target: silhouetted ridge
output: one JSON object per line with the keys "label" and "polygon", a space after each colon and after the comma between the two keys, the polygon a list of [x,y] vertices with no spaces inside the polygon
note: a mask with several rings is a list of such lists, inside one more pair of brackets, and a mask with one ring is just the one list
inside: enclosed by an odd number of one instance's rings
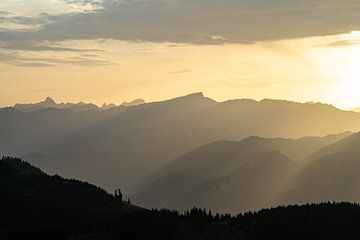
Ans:
{"label": "silhouetted ridge", "polygon": [[44,101],[45,104],[49,106],[57,104],[56,103],[52,98],[48,97],[47,97]]}
{"label": "silhouetted ridge", "polygon": [[31,174],[36,175],[40,175],[44,174],[40,169],[35,167],[24,161],[18,158],[6,157],[4,155],[0,161],[13,167],[19,174],[25,175],[29,175]]}
{"label": "silhouetted ridge", "polygon": [[0,239],[66,239],[69,234],[85,233],[95,231],[98,229],[106,230],[115,217],[123,213],[139,209],[123,202],[116,196],[109,194],[100,188],[93,185],[75,180],[64,179],[58,176],[50,176],[43,173],[38,169],[19,159],[13,159],[9,157],[4,157],[0,162],[0,211],[1,215],[0,222]]}
{"label": "silhouetted ridge", "polygon": [[307,107],[308,108],[319,108],[331,110],[344,111],[342,110],[337,108],[332,105],[318,102],[309,102],[303,103],[286,100],[276,99],[263,99],[259,101],[251,99],[236,99],[232,100],[229,100],[222,103],[225,105],[234,105],[236,104],[246,106],[251,106],[256,107],[261,106],[280,107],[301,108]]}
{"label": "silhouetted ridge", "polygon": [[[184,96],[173,98],[162,102],[164,103],[181,103],[192,102],[194,103],[207,101],[208,102],[214,102],[215,104],[215,101],[209,98],[205,97],[203,93],[202,92],[198,92],[198,93],[189,94]],[[162,103],[161,102],[157,102],[160,103]]]}
{"label": "silhouetted ridge", "polygon": [[142,99],[136,99],[130,102],[124,102],[120,105],[123,106],[129,107],[131,106],[135,106],[147,103]]}
{"label": "silhouetted ridge", "polygon": [[[296,139],[249,137],[241,141],[228,141],[224,140],[211,143],[197,148],[176,158],[156,171],[144,181],[144,186],[133,197],[135,203],[150,207],[167,207],[182,210],[194,205],[209,208],[216,211],[236,213],[240,211],[255,210],[266,207],[273,206],[274,202],[281,205],[281,202],[276,202],[277,198],[283,191],[283,187],[304,162],[308,161],[308,157],[323,147],[346,137],[351,133],[337,134],[324,137],[307,137]],[[168,187],[172,185],[176,188]]]}
{"label": "silhouetted ridge", "polygon": [[97,111],[102,109],[95,105],[90,103],[90,104],[82,102],[76,103],[56,103],[52,98],[48,97],[45,100],[38,103],[30,104],[17,104],[13,107],[20,111],[28,113],[45,109],[53,108],[60,109],[68,109],[74,111],[92,111],[96,110]]}
{"label": "silhouetted ridge", "polygon": [[360,179],[359,175],[360,167],[360,134],[356,133],[323,148],[311,156],[309,163],[302,168],[289,180],[277,202],[286,203],[300,203],[330,201],[341,201],[360,202]]}
{"label": "silhouetted ridge", "polygon": [[[332,203],[310,204],[299,206],[278,207],[254,212],[241,213],[233,217],[228,214],[219,214],[200,208],[194,207],[181,213],[168,210],[147,210],[136,207],[122,201],[122,193],[118,190],[113,196],[94,186],[80,181],[64,179],[58,176],[49,176],[45,174],[21,174],[17,169],[28,169],[34,168],[21,160],[4,157],[0,162],[0,238],[5,240],[10,239],[53,239],[58,240],[81,239],[110,240],[114,239],[135,240],[168,240],[172,239],[181,240],[219,240],[240,239],[244,240],[259,239],[293,239],[297,240],[310,239],[358,239],[360,235],[360,204],[342,203]],[[212,180],[221,183],[228,181],[226,176]],[[182,178],[187,182],[187,176],[180,174],[168,177]],[[178,190],[183,190],[180,186]]]}
{"label": "silhouetted ridge", "polygon": [[203,98],[205,97],[203,93],[201,92],[197,92],[195,93],[189,94],[182,97],[176,98],[174,99],[188,98],[188,99],[192,98],[194,99]]}
{"label": "silhouetted ridge", "polygon": [[351,154],[359,154],[359,158],[360,156],[360,147],[359,149],[360,143],[360,133],[355,133],[343,139],[342,140],[325,147],[321,149],[316,153],[312,156],[312,159],[320,158],[337,152],[341,152]]}

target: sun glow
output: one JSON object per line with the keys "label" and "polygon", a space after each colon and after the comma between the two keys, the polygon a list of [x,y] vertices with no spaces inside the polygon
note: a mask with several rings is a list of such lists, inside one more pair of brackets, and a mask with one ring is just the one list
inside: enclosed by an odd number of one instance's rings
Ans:
{"label": "sun glow", "polygon": [[352,103],[358,103],[360,98],[360,59],[356,59],[353,63],[350,64],[347,70],[343,73],[343,77],[342,81],[339,86],[338,93],[340,99],[339,99],[343,104],[344,105],[348,105],[348,107],[352,107]]}
{"label": "sun glow", "polygon": [[350,108],[357,107],[360,103],[360,46],[355,44],[360,43],[360,31],[354,31],[350,34],[346,35],[345,39],[349,41],[353,44],[343,49],[344,55],[343,61],[338,65],[342,66],[342,70],[340,70],[340,75],[339,77],[340,83],[337,90],[339,102],[346,107]]}
{"label": "sun glow", "polygon": [[310,50],[310,58],[318,70],[318,76],[324,80],[324,87],[328,89],[330,96],[329,102],[343,109],[350,109],[360,107],[360,31],[352,31],[351,33],[335,36],[332,40],[329,39],[330,44],[326,44],[320,47]]}
{"label": "sun glow", "polygon": [[349,34],[345,34],[344,36],[345,40],[354,42],[357,43],[355,42],[360,42],[360,31],[353,31]]}
{"label": "sun glow", "polygon": [[200,45],[141,42],[136,43],[113,40],[73,40],[54,42],[42,42],[38,44],[46,49],[52,46],[61,49],[73,49],[77,51],[35,51],[27,50],[15,52],[0,48],[8,63],[0,61],[0,102],[5,106],[21,102],[35,102],[50,96],[59,101],[83,101],[96,103],[129,101],[141,97],[151,102],[200,91],[219,101],[238,98],[251,98],[255,99],[272,98],[304,102],[309,101],[328,103],[343,109],[350,109],[360,106],[360,31],[354,31],[350,33],[332,36],[265,42],[250,44]]}

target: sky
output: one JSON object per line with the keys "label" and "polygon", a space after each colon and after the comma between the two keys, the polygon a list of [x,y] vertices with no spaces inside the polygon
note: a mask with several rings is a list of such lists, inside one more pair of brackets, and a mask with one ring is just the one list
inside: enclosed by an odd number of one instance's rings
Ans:
{"label": "sky", "polygon": [[8,106],[20,102],[37,102],[49,96],[60,102],[92,102],[98,104],[113,102],[117,104],[139,98],[149,101],[161,100],[196,92],[200,92],[219,101],[237,98],[251,98],[259,100],[265,98],[284,99],[305,102],[311,101],[328,103],[344,109],[360,107],[360,18],[360,2],[356,0],[291,0],[81,0],[0,0],[0,106]]}

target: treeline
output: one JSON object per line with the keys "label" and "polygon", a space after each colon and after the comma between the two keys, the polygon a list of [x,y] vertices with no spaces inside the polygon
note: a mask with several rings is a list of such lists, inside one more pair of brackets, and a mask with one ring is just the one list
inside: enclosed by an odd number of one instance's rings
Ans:
{"label": "treeline", "polygon": [[207,239],[211,240],[260,239],[268,240],[277,239],[360,239],[360,205],[353,203],[332,203],[310,204],[299,206],[280,207],[231,216],[227,214],[219,215],[198,207],[182,213],[177,211],[165,210],[147,210],[132,205],[122,199],[121,191],[117,190],[115,194],[110,194],[98,187],[80,181],[64,179],[58,176],[50,176],[18,159],[4,158],[0,162],[0,239],[100,239],[123,239],[190,240]]}

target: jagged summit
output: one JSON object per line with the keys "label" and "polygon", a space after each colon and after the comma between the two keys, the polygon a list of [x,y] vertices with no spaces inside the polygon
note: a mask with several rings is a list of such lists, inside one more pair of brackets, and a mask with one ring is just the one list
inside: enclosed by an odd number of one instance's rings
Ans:
{"label": "jagged summit", "polygon": [[47,97],[43,102],[49,105],[55,105],[56,103],[51,97]]}
{"label": "jagged summit", "polygon": [[[36,103],[23,104],[17,103],[19,104],[14,105],[14,108],[22,112],[28,113],[31,112],[45,109],[49,108],[62,109],[66,109],[71,110],[76,112],[83,111],[98,111],[111,109],[117,107],[117,105],[113,103],[108,103],[110,104],[105,103],[100,107],[94,104],[81,101],[77,103],[57,103],[54,99],[50,97],[46,97],[43,101]],[[142,99],[136,99],[130,102],[123,102],[120,106],[128,107],[131,106],[135,106],[140,105],[145,103],[146,102]]]}
{"label": "jagged summit", "polygon": [[201,97],[201,98],[205,97],[203,93],[204,92],[194,92],[196,93],[192,93],[185,96],[186,97]]}
{"label": "jagged summit", "polygon": [[68,109],[74,111],[83,111],[96,110],[100,110],[96,105],[92,104],[88,104],[83,102],[75,103],[56,103],[55,100],[50,97],[48,97],[42,101],[37,103],[23,104],[15,104],[14,108],[20,111],[25,112],[27,113],[36,111],[50,108],[61,109]]}
{"label": "jagged summit", "polygon": [[108,103],[110,104],[104,103],[103,104],[101,107],[102,110],[105,110],[117,107],[114,103]]}
{"label": "jagged summit", "polygon": [[192,93],[184,96],[182,97],[179,98],[195,98],[193,99],[205,98],[205,94],[204,96],[203,92],[194,92],[196,93]]}
{"label": "jagged summit", "polygon": [[193,102],[197,101],[200,102],[204,101],[216,103],[216,101],[212,99],[207,97],[201,92],[197,92],[195,93],[190,94],[183,96],[182,96],[167,100],[169,102],[179,102],[188,101]]}
{"label": "jagged summit", "polygon": [[127,106],[125,107],[130,106],[135,106],[140,105],[145,103],[146,102],[142,99],[136,99],[130,102],[124,102],[120,105],[123,106]]}

